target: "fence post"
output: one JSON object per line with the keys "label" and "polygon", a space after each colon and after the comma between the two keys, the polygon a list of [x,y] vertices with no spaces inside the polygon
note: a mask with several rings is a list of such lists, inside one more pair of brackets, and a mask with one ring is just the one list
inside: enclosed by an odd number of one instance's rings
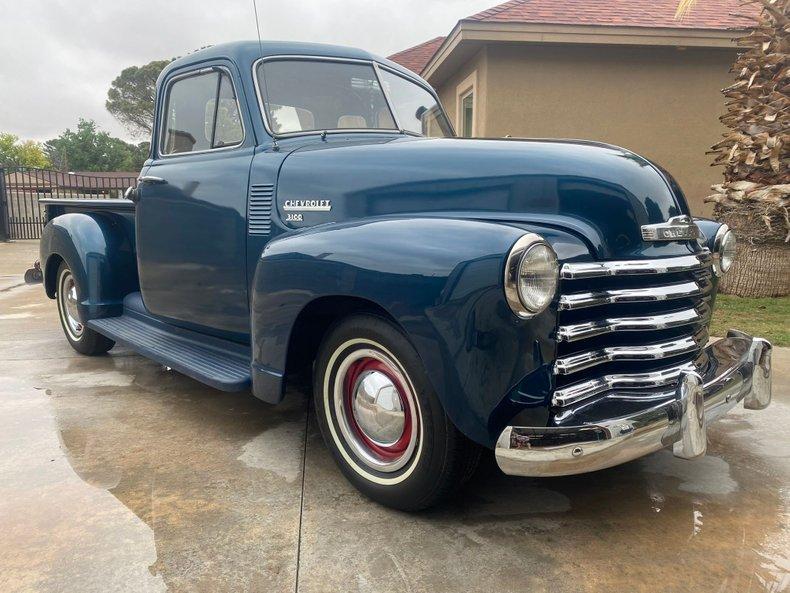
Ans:
{"label": "fence post", "polygon": [[9,199],[6,184],[6,169],[0,166],[0,241],[9,241],[10,235],[8,213],[8,201]]}

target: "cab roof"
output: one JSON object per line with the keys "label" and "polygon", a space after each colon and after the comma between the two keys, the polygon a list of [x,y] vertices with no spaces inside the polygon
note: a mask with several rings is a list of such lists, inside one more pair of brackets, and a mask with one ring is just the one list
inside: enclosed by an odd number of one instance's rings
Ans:
{"label": "cab roof", "polygon": [[283,55],[314,56],[350,59],[373,61],[383,64],[411,78],[417,78],[429,87],[428,83],[418,78],[415,74],[396,63],[384,58],[360,49],[342,46],[314,43],[277,41],[239,41],[214,45],[179,58],[167,66],[161,76],[165,76],[171,71],[206,61],[222,58],[226,58],[235,62],[242,71],[248,71],[254,62],[262,57],[270,57]]}

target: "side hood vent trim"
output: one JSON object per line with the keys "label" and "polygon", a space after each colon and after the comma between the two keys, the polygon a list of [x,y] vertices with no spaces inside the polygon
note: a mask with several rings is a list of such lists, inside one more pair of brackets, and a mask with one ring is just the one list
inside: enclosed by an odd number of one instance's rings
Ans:
{"label": "side hood vent trim", "polygon": [[271,231],[271,221],[273,194],[273,184],[258,184],[251,186],[248,204],[248,231],[250,235],[269,235]]}

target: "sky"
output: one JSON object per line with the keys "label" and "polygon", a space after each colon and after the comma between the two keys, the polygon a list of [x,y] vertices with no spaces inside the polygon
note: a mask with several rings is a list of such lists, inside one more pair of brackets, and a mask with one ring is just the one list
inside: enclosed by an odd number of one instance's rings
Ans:
{"label": "sky", "polygon": [[[183,55],[206,45],[257,37],[252,0],[0,0],[0,132],[10,132],[23,138],[44,141],[55,137],[68,127],[75,128],[79,118],[94,119],[102,129],[127,140],[141,141],[147,138],[133,138],[103,107],[111,81],[126,67]],[[263,39],[320,42],[354,46],[386,56],[439,35],[446,35],[458,20],[500,3],[495,0],[293,0],[283,1],[257,0]]]}

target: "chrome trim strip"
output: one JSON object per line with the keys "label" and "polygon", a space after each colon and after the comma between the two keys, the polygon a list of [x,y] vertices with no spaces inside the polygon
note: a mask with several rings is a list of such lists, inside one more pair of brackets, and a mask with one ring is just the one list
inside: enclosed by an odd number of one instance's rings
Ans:
{"label": "chrome trim strip", "polygon": [[142,176],[137,178],[138,184],[149,184],[158,185],[167,184],[166,180],[160,177],[149,175],[145,175],[147,176]]}
{"label": "chrome trim strip", "polygon": [[662,301],[687,297],[702,296],[712,287],[710,280],[704,279],[699,282],[692,281],[675,284],[671,284],[645,288],[607,290],[564,294],[559,297],[559,310],[575,310],[605,304],[632,302],[647,302]]}
{"label": "chrome trim strip", "polygon": [[685,374],[675,387],[675,397],[626,417],[617,417],[580,425],[539,427],[506,426],[497,441],[494,455],[500,468],[505,474],[540,477],[570,475],[594,471],[618,465],[672,445],[675,455],[688,458],[701,452],[702,438],[696,440],[699,447],[688,447],[690,437],[703,435],[692,425],[698,420],[700,429],[721,417],[741,401],[746,409],[763,409],[771,402],[771,344],[765,340],[730,331],[726,338],[708,347],[707,351],[717,362],[712,376],[702,377],[692,373]]}
{"label": "chrome trim strip", "polygon": [[643,260],[626,260],[602,262],[574,263],[567,263],[562,266],[560,274],[561,279],[581,279],[599,277],[626,275],[657,274],[698,270],[710,266],[712,261],[711,253],[706,249],[703,253],[691,255],[667,258]]}
{"label": "chrome trim strip", "polygon": [[674,312],[648,316],[640,316],[607,318],[574,324],[559,326],[557,330],[557,340],[571,342],[612,332],[623,331],[661,330],[706,321],[710,313],[708,305],[703,303],[697,307]]}
{"label": "chrome trim strip", "polygon": [[646,373],[618,374],[611,374],[574,384],[567,387],[555,390],[552,396],[552,406],[559,407],[570,405],[596,395],[615,389],[651,389],[664,386],[674,382],[682,372],[696,372],[694,363],[688,362],[681,365]]}
{"label": "chrome trim strip", "polygon": [[135,203],[125,198],[38,198],[38,203],[42,205],[59,206],[65,206],[82,208],[103,207],[108,207],[128,209],[135,209]]}
{"label": "chrome trim strip", "polygon": [[708,338],[707,331],[703,330],[692,336],[687,336],[658,344],[629,346],[612,346],[571,355],[557,359],[554,364],[554,373],[560,375],[566,375],[590,368],[606,362],[621,361],[633,361],[656,360],[693,352],[699,349],[706,343]]}

